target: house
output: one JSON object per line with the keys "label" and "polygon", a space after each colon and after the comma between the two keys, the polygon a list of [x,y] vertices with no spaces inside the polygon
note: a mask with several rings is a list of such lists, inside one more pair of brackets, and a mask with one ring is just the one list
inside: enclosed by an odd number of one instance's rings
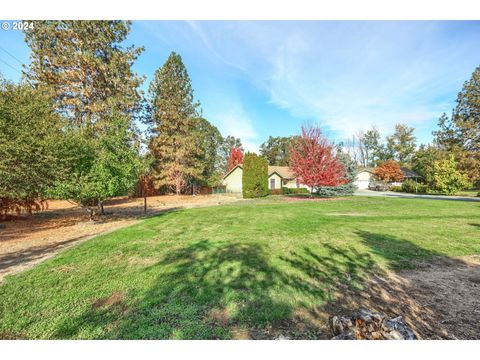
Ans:
{"label": "house", "polygon": [[[376,179],[373,169],[374,168],[367,167],[363,168],[359,168],[355,182],[355,185],[360,189],[368,189],[368,186],[371,181],[375,181]],[[403,181],[409,179],[417,181],[422,178],[421,176],[414,171],[405,167],[400,167],[404,177]],[[402,182],[395,182],[391,184],[401,186]]]}
{"label": "house", "polygon": [[375,180],[375,175],[373,171],[373,168],[365,167],[367,168],[362,168],[358,169],[358,171],[356,179],[354,183],[357,187],[359,189],[368,189],[369,182]]}
{"label": "house", "polygon": [[[295,177],[291,169],[287,166],[268,166],[268,186],[270,190],[280,189],[283,187],[293,188],[308,187],[300,183]],[[243,168],[241,164],[239,164],[229,171],[223,178],[223,183],[226,187],[226,192],[233,193],[242,193],[242,182]]]}

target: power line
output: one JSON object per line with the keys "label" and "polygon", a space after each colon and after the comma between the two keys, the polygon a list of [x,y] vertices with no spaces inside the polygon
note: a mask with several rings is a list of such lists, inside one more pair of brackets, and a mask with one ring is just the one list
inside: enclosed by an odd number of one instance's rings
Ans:
{"label": "power line", "polygon": [[[4,63],[6,65],[21,75],[25,75],[25,73],[23,71],[19,70],[15,67],[10,64],[4,60],[0,58],[0,62]],[[27,77],[24,77],[25,81],[26,80],[32,87],[33,85]]]}
{"label": "power line", "polygon": [[18,70],[18,69],[8,63],[0,58],[0,61],[15,71],[22,75],[23,75],[23,72]]}
{"label": "power line", "polygon": [[20,60],[15,56],[11,53],[2,47],[0,45],[0,50],[4,51],[7,54],[18,62],[22,65],[23,65],[23,62]]}

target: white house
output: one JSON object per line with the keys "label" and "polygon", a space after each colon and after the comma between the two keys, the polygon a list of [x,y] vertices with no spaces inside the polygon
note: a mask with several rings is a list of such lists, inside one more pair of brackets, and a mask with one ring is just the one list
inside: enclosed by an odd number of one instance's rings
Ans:
{"label": "white house", "polygon": [[[358,171],[357,176],[355,181],[355,185],[360,189],[368,189],[368,186],[371,181],[375,181],[376,177],[373,171],[373,168],[359,168]],[[401,170],[404,176],[404,180],[411,179],[417,181],[422,177],[412,170],[401,166]],[[390,185],[397,185],[401,186],[402,182],[395,182]]]}
{"label": "white house", "polygon": [[375,176],[372,168],[362,168],[358,170],[358,171],[356,179],[354,183],[358,188],[359,189],[368,189],[369,182],[375,179]]}
{"label": "white house", "polygon": [[[304,187],[308,189],[308,187],[298,182],[290,168],[286,166],[268,166],[268,187],[272,190],[278,189],[279,191],[282,187],[293,188],[297,188]],[[237,165],[224,176],[223,183],[226,187],[226,192],[233,193],[242,193],[242,181],[243,169],[242,165]]]}

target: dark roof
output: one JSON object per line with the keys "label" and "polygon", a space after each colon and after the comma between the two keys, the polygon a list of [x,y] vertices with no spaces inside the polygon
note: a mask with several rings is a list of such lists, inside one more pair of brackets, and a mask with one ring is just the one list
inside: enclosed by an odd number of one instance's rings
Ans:
{"label": "dark roof", "polygon": [[401,171],[402,171],[405,178],[420,178],[423,177],[419,175],[419,174],[412,170],[405,167],[401,167]]}

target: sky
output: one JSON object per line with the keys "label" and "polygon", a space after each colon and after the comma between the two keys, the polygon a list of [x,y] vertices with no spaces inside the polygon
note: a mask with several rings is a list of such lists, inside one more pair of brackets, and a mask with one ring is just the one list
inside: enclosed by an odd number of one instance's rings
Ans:
{"label": "sky", "polygon": [[[173,50],[181,55],[190,76],[196,99],[200,101],[204,117],[217,126],[224,136],[231,135],[239,137],[247,150],[255,151],[270,136],[287,136],[297,134],[302,124],[309,123],[318,124],[329,138],[337,142],[346,140],[359,130],[367,130],[375,125],[385,137],[392,133],[395,123],[405,123],[413,127],[419,143],[430,143],[438,119],[444,111],[450,115],[458,92],[480,62],[480,21],[134,21],[126,43],[146,47],[134,66],[134,70],[147,78],[142,87],[146,91],[156,69],[164,63]],[[17,81],[22,64],[29,64],[29,50],[24,42],[22,33],[12,30],[0,30],[0,71],[4,77]]]}

